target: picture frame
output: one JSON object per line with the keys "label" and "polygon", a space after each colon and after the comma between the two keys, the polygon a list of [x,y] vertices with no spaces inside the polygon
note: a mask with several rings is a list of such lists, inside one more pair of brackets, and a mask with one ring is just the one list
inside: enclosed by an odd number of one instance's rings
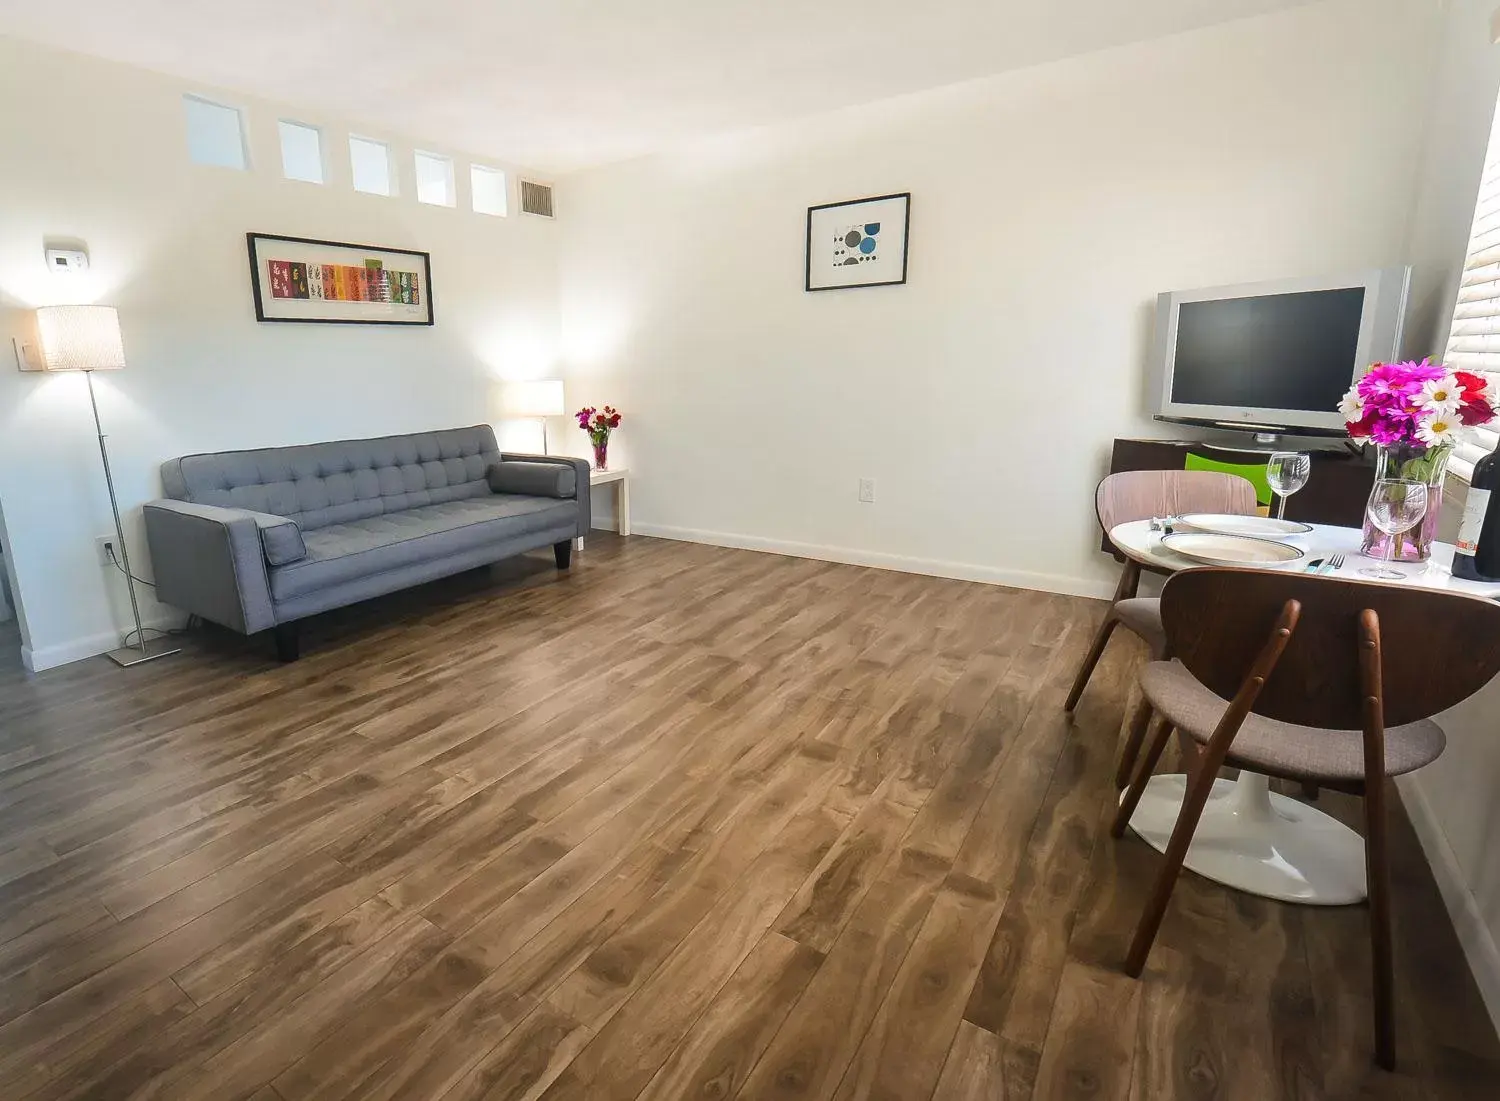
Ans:
{"label": "picture frame", "polygon": [[911,195],[909,191],[808,207],[805,268],[805,288],[807,292],[905,284],[907,280]]}
{"label": "picture frame", "polygon": [[412,250],[252,232],[246,234],[256,320],[266,322],[432,326],[434,322],[430,253]]}

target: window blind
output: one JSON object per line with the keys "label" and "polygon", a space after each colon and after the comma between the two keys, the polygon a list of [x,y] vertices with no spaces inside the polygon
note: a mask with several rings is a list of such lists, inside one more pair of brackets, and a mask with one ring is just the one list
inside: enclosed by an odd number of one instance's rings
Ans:
{"label": "window blind", "polygon": [[[1485,375],[1500,388],[1500,111],[1497,112],[1490,135],[1488,149],[1448,343],[1444,359],[1449,366]],[[1453,464],[1460,474],[1468,478],[1476,461],[1485,453],[1495,449],[1500,437],[1492,428],[1468,429],[1454,453]]]}

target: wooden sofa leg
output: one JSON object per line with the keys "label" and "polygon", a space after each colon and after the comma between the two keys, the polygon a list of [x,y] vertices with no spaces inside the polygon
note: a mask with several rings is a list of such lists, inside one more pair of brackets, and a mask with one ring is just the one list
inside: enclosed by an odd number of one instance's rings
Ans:
{"label": "wooden sofa leg", "polygon": [[295,622],[277,624],[273,630],[277,658],[280,662],[288,663],[297,661],[300,655],[299,636],[299,624]]}
{"label": "wooden sofa leg", "polygon": [[573,540],[569,539],[553,544],[556,567],[560,570],[564,570],[570,567],[573,545]]}

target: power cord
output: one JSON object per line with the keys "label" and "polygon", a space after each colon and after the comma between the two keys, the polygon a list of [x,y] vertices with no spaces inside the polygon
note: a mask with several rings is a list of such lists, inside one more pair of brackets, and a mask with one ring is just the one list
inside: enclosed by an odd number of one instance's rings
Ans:
{"label": "power cord", "polygon": [[[124,636],[123,645],[127,647],[132,646],[132,639],[144,633],[159,638],[186,635],[200,624],[200,616],[190,615],[184,626],[177,628],[143,628],[141,632],[130,630]],[[105,552],[110,564],[136,582],[155,589],[154,582],[141,578],[126,570],[116,556],[113,545],[106,545]]]}
{"label": "power cord", "polygon": [[[200,618],[192,614],[181,628],[143,628],[142,632],[150,636],[159,638],[184,636],[192,632],[201,622]],[[133,645],[132,639],[138,636],[138,632],[133,629],[125,633],[122,644],[125,648]]]}
{"label": "power cord", "polygon": [[122,573],[126,574],[136,583],[155,588],[154,582],[139,577],[127,571],[117,558],[112,544],[106,544],[105,552],[110,564]]}

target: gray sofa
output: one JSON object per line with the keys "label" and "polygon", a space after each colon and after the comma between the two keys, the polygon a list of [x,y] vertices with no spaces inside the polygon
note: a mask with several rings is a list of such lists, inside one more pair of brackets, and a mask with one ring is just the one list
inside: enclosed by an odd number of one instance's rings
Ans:
{"label": "gray sofa", "polygon": [[489,425],[371,439],[194,455],[168,461],[161,469],[165,498],[144,505],[144,519],[159,599],[246,635],[274,628],[279,656],[285,661],[297,658],[296,621],[311,615],[551,545],[559,569],[568,568],[574,538],[586,535],[590,526],[589,466],[579,459],[501,453]]}

